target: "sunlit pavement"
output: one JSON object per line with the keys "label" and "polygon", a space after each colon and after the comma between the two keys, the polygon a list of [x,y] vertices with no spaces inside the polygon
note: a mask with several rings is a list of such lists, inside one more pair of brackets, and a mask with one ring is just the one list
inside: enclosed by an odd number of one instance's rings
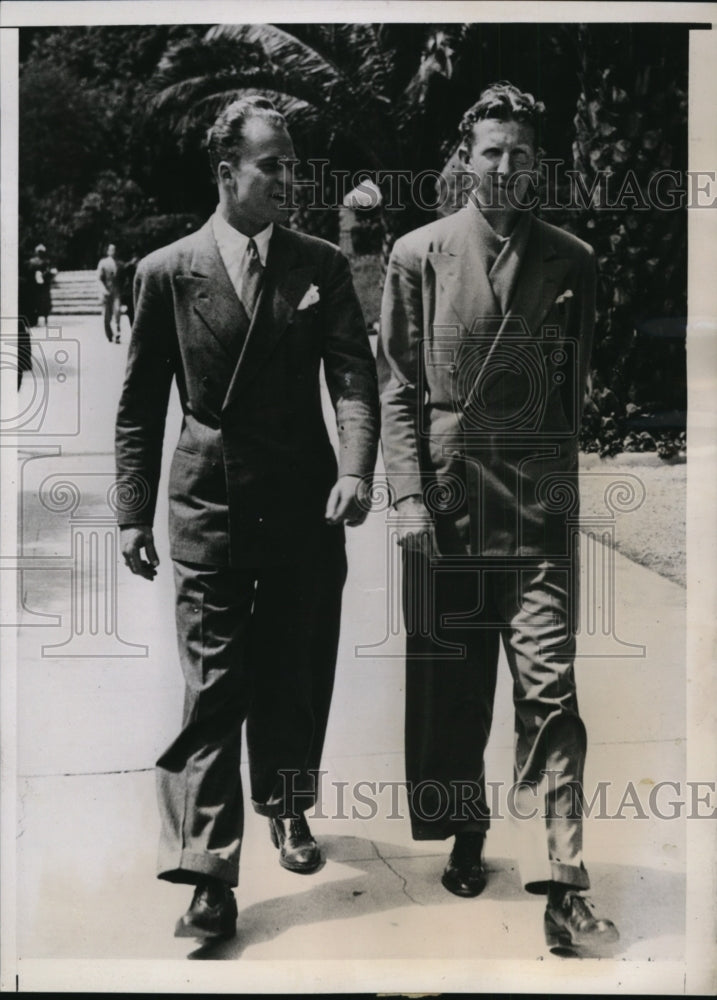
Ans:
{"label": "sunlit pavement", "polygon": [[[242,858],[237,939],[205,949],[173,935],[174,922],[189,902],[190,890],[154,879],[158,823],[154,798],[153,762],[174,734],[181,713],[182,685],[173,632],[173,595],[166,529],[166,475],[155,526],[162,566],[154,583],[132,577],[117,561],[111,503],[113,425],[127,355],[127,329],[120,345],[106,343],[99,317],[62,318],[61,342],[35,331],[35,353],[43,352],[50,398],[44,417],[38,408],[43,386],[26,376],[18,401],[25,427],[19,454],[21,551],[17,574],[21,608],[17,672],[18,724],[17,946],[22,983],[36,983],[43,960],[174,960],[204,958],[236,963],[234,990],[358,989],[465,989],[508,988],[517,973],[529,976],[528,990],[556,976],[562,990],[583,991],[591,976],[669,993],[682,981],[685,953],[685,821],[669,817],[668,801],[685,796],[685,590],[615,553],[614,582],[596,591],[597,627],[580,635],[577,675],[580,704],[589,735],[586,793],[607,782],[606,803],[585,822],[585,851],[596,909],[618,923],[621,940],[602,961],[559,959],[548,952],[542,934],[543,900],[523,893],[512,861],[515,826],[506,818],[495,819],[487,844],[489,886],[478,900],[456,899],[439,884],[450,843],[411,841],[403,789],[403,635],[393,623],[396,607],[386,514],[374,512],[363,527],[349,531],[349,565],[336,687],[325,751],[323,811],[310,823],[326,855],[326,866],[309,878],[280,869],[265,820],[248,811]],[[489,781],[499,783],[499,812],[512,779],[512,703],[507,665],[502,663],[487,765]],[[175,441],[181,418],[174,398],[166,438]],[[670,781],[681,790],[664,787],[649,810],[647,797],[657,783]]]}

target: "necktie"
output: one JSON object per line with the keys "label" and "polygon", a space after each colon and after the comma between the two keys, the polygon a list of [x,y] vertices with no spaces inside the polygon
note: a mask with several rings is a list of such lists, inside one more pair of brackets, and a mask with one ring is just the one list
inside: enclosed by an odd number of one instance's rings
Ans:
{"label": "necktie", "polygon": [[260,290],[263,273],[263,268],[254,239],[249,239],[243,261],[241,273],[241,300],[250,320],[253,316]]}

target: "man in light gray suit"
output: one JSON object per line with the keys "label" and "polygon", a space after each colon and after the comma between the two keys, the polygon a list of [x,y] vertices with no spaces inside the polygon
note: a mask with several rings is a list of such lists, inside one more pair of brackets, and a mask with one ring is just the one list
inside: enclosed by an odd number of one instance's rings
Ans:
{"label": "man in light gray suit", "polygon": [[594,917],[583,893],[590,883],[582,858],[581,797],[586,735],[578,710],[573,669],[578,572],[564,499],[574,517],[577,511],[578,435],[594,327],[595,264],[591,247],[526,211],[542,106],[508,83],[489,87],[461,121],[461,156],[475,183],[469,203],[457,213],[412,232],[395,243],[387,275],[382,308],[379,367],[384,463],[395,500],[397,532],[404,551],[404,606],[407,634],[406,769],[410,795],[413,837],[420,839],[456,837],[442,884],[458,896],[477,896],[486,884],[482,853],[490,818],[485,792],[484,753],[491,725],[500,639],[512,671],[515,706],[515,813],[538,818],[520,820],[522,882],[529,891],[548,894],[544,931],[549,944],[595,948],[618,938],[613,922]]}
{"label": "man in light gray suit", "polygon": [[[131,572],[152,580],[158,561],[152,531],[170,386],[175,378],[184,417],[169,476],[170,549],[176,584],[176,623],[186,690],[183,729],[157,762],[161,832],[159,878],[195,886],[192,904],[177,926],[177,935],[218,938],[234,935],[237,910],[232,888],[237,885],[243,822],[243,797],[239,768],[242,726],[246,719],[252,804],[266,818],[282,867],[307,875],[323,861],[304,814],[316,801],[316,782],[332,694],[346,566],[343,525],[359,525],[367,514],[359,495],[362,479],[373,472],[378,442],[378,403],[375,365],[347,261],[332,243],[285,229],[293,146],[283,118],[264,98],[247,98],[226,107],[210,131],[207,144],[219,194],[219,208],[201,230],[148,256],[139,264],[135,282],[136,311],[116,434],[122,552]],[[319,374],[322,362],[338,425],[338,463],[322,415]]]}

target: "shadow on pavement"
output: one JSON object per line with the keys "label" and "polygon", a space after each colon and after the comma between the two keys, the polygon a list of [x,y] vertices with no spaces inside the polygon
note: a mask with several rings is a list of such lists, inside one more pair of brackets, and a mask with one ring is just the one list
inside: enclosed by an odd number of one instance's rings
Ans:
{"label": "shadow on pavement", "polygon": [[[236,937],[229,941],[203,944],[186,957],[195,960],[232,960],[241,958],[247,948],[275,939],[295,927],[353,919],[407,906],[432,907],[448,904],[464,906],[471,923],[478,917],[478,907],[492,904],[491,918],[496,914],[496,904],[524,922],[528,909],[514,910],[514,905],[536,899],[524,892],[511,859],[488,857],[489,883],[479,899],[461,900],[444,890],[439,880],[448,852],[430,855],[407,848],[404,855],[395,857],[395,846],[357,837],[322,837],[322,843],[328,862],[336,861],[355,870],[355,876],[318,884],[302,892],[272,898],[240,909]],[[620,941],[608,952],[593,956],[584,951],[583,957],[618,958],[636,944],[668,936],[684,936],[685,878],[679,873],[619,865],[592,864],[593,885],[600,895],[599,915],[612,917],[620,928]],[[332,935],[330,958],[342,957]],[[364,857],[354,858],[360,845]],[[569,950],[564,957],[576,957]],[[438,938],[444,936],[436,925]]]}

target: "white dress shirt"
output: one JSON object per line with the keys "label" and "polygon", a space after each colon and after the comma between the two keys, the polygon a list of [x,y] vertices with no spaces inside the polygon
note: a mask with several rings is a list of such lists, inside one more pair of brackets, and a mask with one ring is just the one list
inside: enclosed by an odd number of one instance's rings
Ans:
{"label": "white dress shirt", "polygon": [[[223,217],[218,208],[212,217],[213,230],[220,254],[230,279],[238,297],[241,302],[241,275],[249,238],[229,224]],[[262,266],[266,267],[267,258],[271,236],[273,231],[273,222],[253,237]]]}

